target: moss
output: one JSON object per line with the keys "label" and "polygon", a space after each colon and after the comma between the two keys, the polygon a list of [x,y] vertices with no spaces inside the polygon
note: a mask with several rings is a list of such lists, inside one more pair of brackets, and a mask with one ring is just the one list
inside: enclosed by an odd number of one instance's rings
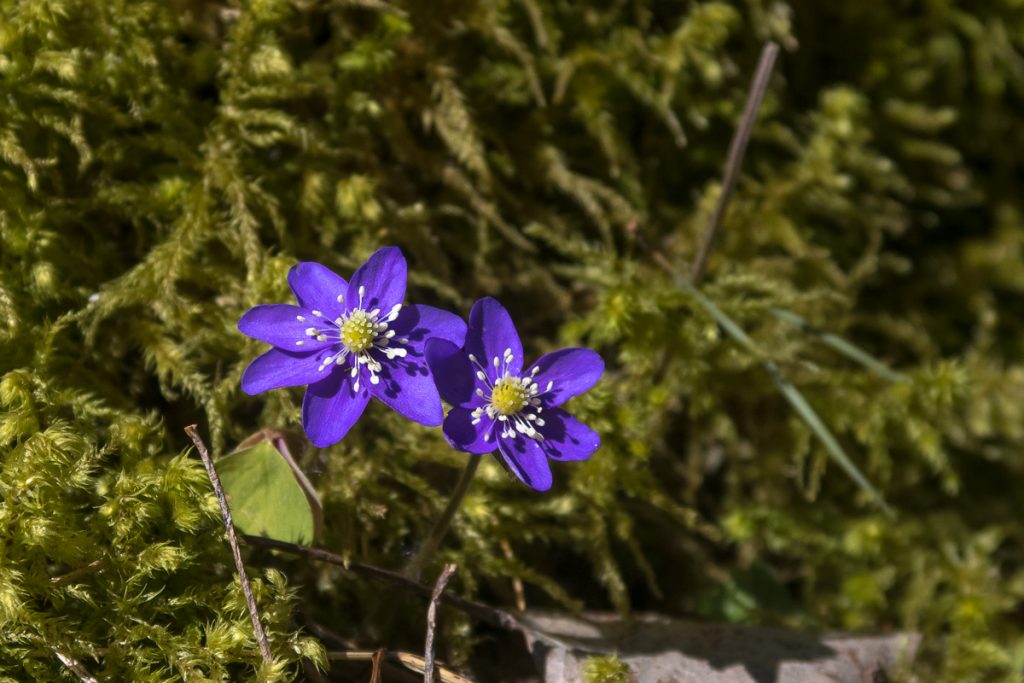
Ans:
{"label": "moss", "polygon": [[583,675],[585,683],[629,683],[636,678],[631,675],[631,670],[627,665],[621,662],[614,655],[604,657],[590,657],[583,664]]}
{"label": "moss", "polygon": [[[902,4],[789,2],[580,3],[557,0],[405,2],[298,2],[0,1],[0,561],[0,674],[16,679],[69,677],[54,651],[76,657],[97,677],[130,680],[296,676],[301,656],[323,657],[303,627],[322,622],[369,648],[421,646],[420,602],[383,627],[394,594],[332,569],[249,553],[280,670],[261,670],[206,481],[180,428],[199,421],[218,455],[260,427],[298,428],[299,390],[243,396],[238,378],[260,348],[233,328],[247,306],[289,298],[284,273],[298,259],[315,259],[345,273],[383,243],[399,245],[410,260],[412,299],[465,312],[479,295],[496,295],[510,309],[533,356],[567,343],[593,346],[609,361],[604,381],[572,407],[604,437],[598,456],[576,467],[559,467],[553,493],[537,497],[485,462],[439,561],[456,561],[465,592],[511,604],[510,578],[523,581],[528,604],[693,612],[822,629],[918,629],[926,635],[920,678],[952,682],[1020,677],[1024,542],[1012,493],[1024,483],[1021,219],[1020,53],[1024,19],[1016,2]],[[374,407],[341,445],[298,455],[324,499],[326,546],[367,562],[398,568],[439,511],[463,461],[438,435]],[[749,353],[729,341],[691,298],[671,287],[634,235],[684,268],[699,244],[719,188],[719,173],[762,41],[773,37],[784,47],[704,289],[799,386],[868,478],[900,513],[889,522],[831,461]],[[778,307],[849,339],[902,373],[904,381],[887,382],[771,313]],[[770,589],[751,588],[740,611],[732,606],[752,567],[771,567]],[[449,635],[451,652],[472,652],[472,633],[456,620]]]}

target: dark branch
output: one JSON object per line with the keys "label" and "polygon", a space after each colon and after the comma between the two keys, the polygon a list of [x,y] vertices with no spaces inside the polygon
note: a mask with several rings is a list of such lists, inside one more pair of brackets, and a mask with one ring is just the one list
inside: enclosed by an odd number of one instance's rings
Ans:
{"label": "dark branch", "polygon": [[[339,566],[351,572],[400,586],[411,592],[428,599],[432,597],[433,588],[410,578],[400,573],[372,565],[353,561],[347,561],[343,556],[327,551],[259,536],[243,535],[244,540],[252,545],[274,549],[302,556],[306,558]],[[440,602],[460,610],[482,622],[505,629],[521,631],[525,628],[515,615],[506,611],[478,602],[450,594],[441,594]]]}

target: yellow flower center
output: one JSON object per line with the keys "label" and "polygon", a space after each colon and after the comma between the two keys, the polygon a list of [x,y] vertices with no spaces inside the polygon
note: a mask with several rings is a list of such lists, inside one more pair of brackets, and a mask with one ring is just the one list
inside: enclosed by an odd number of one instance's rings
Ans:
{"label": "yellow flower center", "polygon": [[376,336],[376,324],[368,313],[360,309],[356,309],[349,314],[340,327],[341,340],[343,344],[350,352],[357,353],[363,352],[372,346]]}
{"label": "yellow flower center", "polygon": [[518,413],[527,405],[529,398],[529,390],[516,378],[503,378],[496,382],[492,393],[491,404],[496,411],[503,415],[513,415]]}

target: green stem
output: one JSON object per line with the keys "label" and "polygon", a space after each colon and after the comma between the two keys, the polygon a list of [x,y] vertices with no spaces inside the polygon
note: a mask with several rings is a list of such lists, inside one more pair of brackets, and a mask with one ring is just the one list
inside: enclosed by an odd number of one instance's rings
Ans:
{"label": "green stem", "polygon": [[458,509],[466,493],[483,456],[470,454],[466,465],[447,505],[404,572],[407,577],[417,580],[425,566],[433,556],[443,540]]}

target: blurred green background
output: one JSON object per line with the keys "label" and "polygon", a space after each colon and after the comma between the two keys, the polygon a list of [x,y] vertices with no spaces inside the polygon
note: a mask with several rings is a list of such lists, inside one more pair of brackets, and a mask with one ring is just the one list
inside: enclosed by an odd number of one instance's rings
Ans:
{"label": "blurred green background", "polygon": [[[238,317],[252,304],[290,301],[285,275],[296,260],[318,260],[346,276],[380,245],[400,245],[410,263],[410,299],[466,314],[475,298],[493,294],[513,313],[530,358],[570,343],[594,347],[607,359],[608,373],[572,410],[602,434],[603,446],[588,463],[557,466],[553,491],[536,495],[486,460],[430,576],[448,559],[461,565],[452,590],[511,607],[518,578],[529,606],[647,611],[812,630],[919,631],[925,636],[916,671],[924,681],[1018,681],[1024,673],[1024,542],[1019,489],[1024,483],[1024,194],[1024,3],[1019,0],[770,1],[364,0],[142,1],[0,0],[0,675],[10,680],[73,680],[54,653],[74,656],[102,680],[290,679],[324,653],[308,626],[321,623],[363,647],[421,648],[423,603],[339,571],[266,555],[250,558],[277,661],[261,666],[208,481],[181,428],[197,420],[218,455],[262,427],[293,430],[296,455],[324,500],[323,547],[381,566],[400,568],[443,505],[464,461],[439,435],[374,404],[345,441],[321,452],[301,445],[299,388],[247,398],[238,388],[241,372],[263,347],[234,330]],[[769,39],[783,47],[702,292],[753,336],[757,353],[729,340],[693,296],[672,286],[641,242],[686,270],[707,227],[728,146],[762,46]],[[766,358],[780,366],[897,515],[889,520],[837,466],[760,366]],[[442,639],[444,659],[473,667],[499,656],[472,623],[453,613]],[[781,308],[858,345],[901,375],[883,378],[772,313]]]}

